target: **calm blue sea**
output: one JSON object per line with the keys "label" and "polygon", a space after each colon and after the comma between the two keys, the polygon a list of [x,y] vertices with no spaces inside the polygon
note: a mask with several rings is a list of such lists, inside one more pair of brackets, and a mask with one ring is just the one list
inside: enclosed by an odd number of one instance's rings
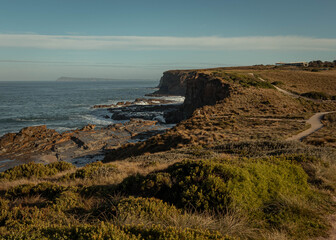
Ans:
{"label": "calm blue sea", "polygon": [[74,82],[46,82],[0,82],[0,136],[9,132],[16,132],[24,127],[45,124],[50,128],[53,128],[60,132],[77,128],[82,127],[88,124],[94,124],[101,126],[112,124],[113,120],[104,118],[108,113],[106,109],[93,109],[92,106],[98,104],[111,104],[120,101],[132,100],[136,99],[154,91],[153,88],[159,83],[156,81],[128,81]]}

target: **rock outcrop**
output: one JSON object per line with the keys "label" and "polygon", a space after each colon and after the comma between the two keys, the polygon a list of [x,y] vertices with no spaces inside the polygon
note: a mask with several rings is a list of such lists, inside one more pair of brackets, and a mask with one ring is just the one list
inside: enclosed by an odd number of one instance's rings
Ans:
{"label": "rock outcrop", "polygon": [[169,71],[164,73],[159,85],[160,89],[153,94],[182,94],[185,96],[185,100],[182,106],[175,111],[171,111],[163,115],[168,122],[178,122],[190,117],[197,108],[208,105],[215,105],[219,101],[229,97],[233,89],[232,84],[208,74],[196,71]]}
{"label": "rock outcrop", "polygon": [[38,162],[50,162],[60,160],[68,161],[76,163],[80,161],[84,163],[90,161],[85,159],[89,156],[103,155],[105,149],[110,149],[119,146],[128,142],[133,142],[142,141],[156,134],[161,133],[166,129],[159,125],[158,126],[156,121],[145,121],[137,119],[132,119],[128,122],[124,123],[114,124],[104,128],[96,129],[94,125],[90,124],[80,129],[67,132],[61,134],[52,129],[48,129],[45,125],[24,128],[18,133],[9,133],[0,138],[0,172],[16,165],[31,161]]}
{"label": "rock outcrop", "polygon": [[185,71],[171,70],[173,71],[168,71],[164,72],[162,78],[161,76],[160,82],[158,86],[159,90],[149,95],[153,96],[168,95],[185,96],[186,90],[186,81],[191,78],[197,73],[193,71]]}
{"label": "rock outcrop", "polygon": [[215,105],[219,101],[229,97],[233,89],[231,84],[227,83],[220,79],[204,73],[198,73],[200,74],[195,74],[190,78],[185,82],[187,82],[187,86],[184,104],[183,105],[183,117],[186,118],[190,117],[194,111],[198,108],[208,105]]}
{"label": "rock outcrop", "polygon": [[54,145],[62,142],[67,141],[71,138],[72,134],[66,133],[62,135],[52,129],[47,129],[46,124],[41,126],[35,126],[23,128],[19,133],[9,133],[0,138],[0,155],[7,156],[7,157],[12,154],[22,154],[29,153],[46,151],[51,149]]}

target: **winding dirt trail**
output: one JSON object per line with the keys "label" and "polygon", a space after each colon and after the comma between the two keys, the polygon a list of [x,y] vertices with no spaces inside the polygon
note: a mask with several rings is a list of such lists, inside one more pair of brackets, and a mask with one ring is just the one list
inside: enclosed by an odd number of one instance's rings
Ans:
{"label": "winding dirt trail", "polygon": [[[336,113],[336,111],[333,111],[329,112],[322,112],[314,114],[311,118],[309,118],[306,122],[310,124],[311,126],[310,128],[298,134],[286,139],[288,141],[301,141],[306,137],[322,128],[324,126],[322,122],[321,121],[325,115],[332,113]],[[331,224],[331,229],[327,238],[319,238],[315,240],[336,240],[336,214],[334,214],[328,217]],[[285,94],[294,98],[302,98],[308,100],[314,101],[314,100],[295,94],[280,88],[274,85],[273,85],[277,90]],[[259,77],[258,79],[262,81],[266,82],[265,80]],[[336,198],[334,195],[333,199],[336,203]],[[254,76],[253,72],[250,75]]]}
{"label": "winding dirt trail", "polygon": [[287,141],[291,141],[298,140],[300,141],[306,137],[322,128],[324,126],[322,122],[321,121],[325,115],[332,113],[334,112],[321,112],[315,114],[310,118],[306,121],[306,122],[310,124],[312,126],[310,128],[298,134],[286,139]]}
{"label": "winding dirt trail", "polygon": [[[330,112],[322,112],[314,114],[311,118],[309,118],[306,122],[310,124],[311,126],[310,128],[298,134],[286,139],[288,141],[293,141],[297,140],[300,141],[306,137],[322,128],[324,126],[322,122],[321,121],[325,115],[329,114],[330,113],[335,113],[336,111],[332,111]],[[290,96],[294,98],[302,98],[307,100],[314,101],[313,99],[310,99],[290,92],[273,85],[274,88],[280,92],[284,93],[286,95]],[[265,80],[260,77],[257,78],[265,83],[267,81]],[[254,76],[254,73],[250,73],[251,76]]]}

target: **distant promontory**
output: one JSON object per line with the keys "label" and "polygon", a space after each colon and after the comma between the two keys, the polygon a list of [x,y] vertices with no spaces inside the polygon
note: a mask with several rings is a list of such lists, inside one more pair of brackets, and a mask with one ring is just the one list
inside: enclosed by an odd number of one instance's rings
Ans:
{"label": "distant promontory", "polygon": [[56,80],[57,81],[64,81],[62,82],[67,81],[67,82],[70,81],[112,81],[121,80],[119,79],[100,78],[88,78],[72,77],[61,77]]}

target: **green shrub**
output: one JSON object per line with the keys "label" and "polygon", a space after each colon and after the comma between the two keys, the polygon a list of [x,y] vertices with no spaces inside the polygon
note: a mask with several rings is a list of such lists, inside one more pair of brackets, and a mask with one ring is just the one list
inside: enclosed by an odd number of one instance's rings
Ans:
{"label": "green shrub", "polygon": [[63,191],[67,190],[67,187],[65,187],[55,184],[48,182],[44,182],[36,185],[32,184],[25,184],[14,187],[7,190],[5,196],[8,198],[12,199],[20,197],[37,195],[41,195],[41,196],[46,198],[52,200],[58,197]]}
{"label": "green shrub", "polygon": [[129,233],[126,233],[115,226],[111,225],[106,225],[103,223],[97,226],[91,225],[85,225],[69,227],[59,227],[47,228],[42,230],[42,236],[46,236],[49,239],[75,239],[79,240],[96,239],[113,239],[134,240],[139,238]]}
{"label": "green shrub", "polygon": [[312,91],[313,92],[309,92],[301,94],[301,96],[313,99],[327,100],[331,98],[328,94],[322,92],[318,92]]}
{"label": "green shrub", "polygon": [[224,212],[231,208],[239,207],[249,211],[253,211],[259,208],[271,199],[276,198],[279,194],[298,195],[303,197],[309,193],[306,174],[300,166],[289,162],[273,159],[272,162],[257,160],[244,161],[233,163],[229,161],[185,161],[175,164],[164,171],[151,174],[144,178],[139,177],[132,181],[133,186],[129,187],[129,180],[126,179],[119,187],[125,191],[133,190],[135,194],[142,194],[146,196],[153,196],[183,208],[192,207],[199,210],[214,210]]}
{"label": "green shrub", "polygon": [[281,81],[275,81],[271,83],[273,84],[272,85],[278,86],[283,85],[285,84]]}
{"label": "green shrub", "polygon": [[274,89],[274,87],[271,83],[259,80],[253,76],[246,75],[234,73],[225,73],[223,76],[223,78],[229,81],[234,81],[232,82],[238,83],[244,87],[248,88],[249,87],[263,88],[270,89]]}
{"label": "green shrub", "polygon": [[141,226],[124,227],[125,231],[129,233],[132,233],[141,237],[141,239],[156,240],[165,240],[167,239],[172,240],[176,239],[195,240],[211,240],[209,239],[216,240],[233,240],[233,238],[223,236],[218,233],[212,233],[206,230],[182,229],[177,228],[173,227],[167,227],[165,228],[159,225],[154,225],[149,228],[145,228]]}
{"label": "green shrub", "polygon": [[[316,237],[320,236],[322,232],[326,232],[328,230],[328,226],[324,220],[322,219],[320,215],[311,204],[306,201],[302,201],[301,199],[297,199],[294,197],[282,196],[276,199],[272,199],[268,204],[266,204],[263,208],[264,217],[267,223],[269,228],[285,229],[288,233],[296,239],[309,238]],[[293,228],[294,225],[297,228]],[[298,228],[301,231],[297,231]]]}
{"label": "green shrub", "polygon": [[128,216],[134,217],[138,219],[142,219],[146,221],[150,221],[154,222],[159,221],[163,221],[169,219],[169,217],[174,215],[181,214],[181,211],[170,205],[165,203],[161,200],[153,198],[145,198],[137,197],[139,198],[130,197],[122,199],[116,204],[111,206],[111,213],[120,218],[124,218]]}
{"label": "green shrub", "polygon": [[30,163],[19,165],[5,171],[6,172],[0,173],[0,179],[13,180],[15,180],[23,178],[39,178],[54,175],[60,172],[72,169],[75,167],[70,163],[64,162],[56,162],[45,165],[38,163],[30,162]]}
{"label": "green shrub", "polygon": [[78,208],[82,207],[82,203],[79,200],[80,196],[79,194],[75,192],[70,190],[60,192],[57,196],[57,198],[55,198],[54,205],[53,205],[55,209],[62,210],[62,211],[67,210],[74,208]]}
{"label": "green shrub", "polygon": [[103,164],[103,163],[99,161],[92,163],[88,164],[82,168],[79,169],[74,173],[69,174],[63,177],[63,179],[74,179],[78,178],[82,179],[89,178],[93,179],[94,178],[99,178],[106,177],[117,172],[118,172],[117,168],[114,166],[110,164]]}
{"label": "green shrub", "polygon": [[[222,236],[218,233],[211,233],[207,231],[196,230],[188,229],[182,230],[172,227],[163,227],[154,225],[150,227],[138,226],[132,226],[118,227],[110,224],[101,223],[97,225],[86,225],[67,227],[50,227],[40,230],[40,237],[45,237],[49,239],[76,239],[80,240],[93,239],[111,239],[134,240],[138,239],[159,240],[173,240],[177,239],[194,240],[230,240],[231,238]],[[25,237],[30,237],[29,234],[25,234]]]}

